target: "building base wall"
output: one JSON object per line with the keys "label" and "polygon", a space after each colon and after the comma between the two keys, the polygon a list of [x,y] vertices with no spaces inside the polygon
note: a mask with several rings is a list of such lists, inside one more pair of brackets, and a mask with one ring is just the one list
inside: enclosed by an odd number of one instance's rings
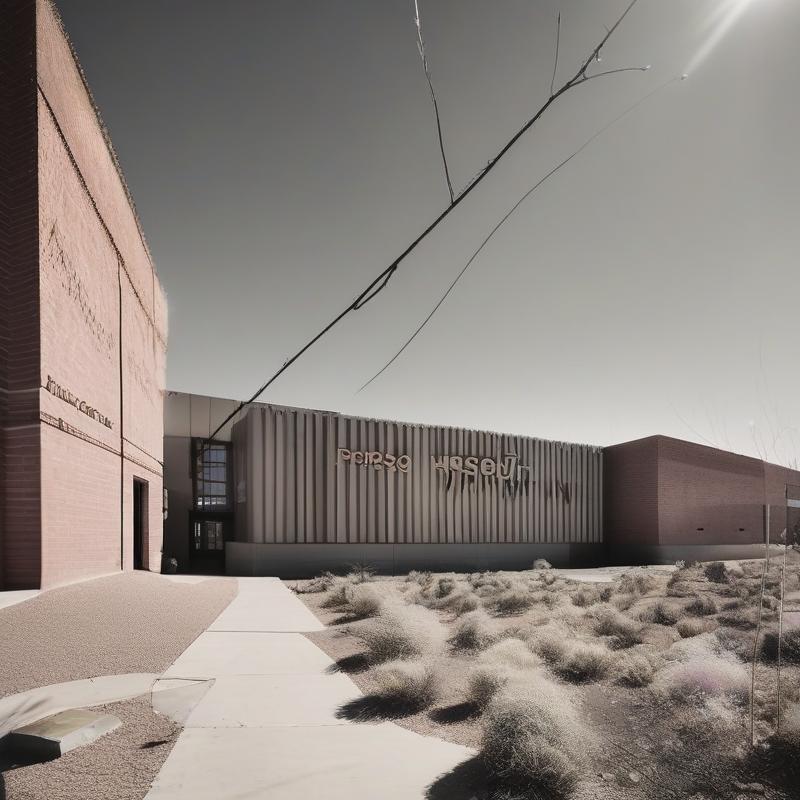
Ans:
{"label": "building base wall", "polygon": [[[704,562],[763,558],[765,551],[764,543],[759,544],[747,544],[691,545],[687,544],[665,545],[627,545],[623,548],[609,548],[606,554],[606,563],[613,566],[640,565],[673,564],[680,560],[689,562],[694,561]],[[781,550],[773,546],[770,554],[777,555]]]}
{"label": "building base wall", "polygon": [[275,544],[228,542],[226,546],[226,574],[238,576],[275,576],[283,578],[299,578],[315,576],[325,570],[342,571],[355,564],[366,564],[382,574],[404,574],[411,570],[454,571],[508,570],[529,569],[536,558],[544,558],[557,567],[596,565],[602,563],[603,546],[599,544],[504,543],[464,544]]}

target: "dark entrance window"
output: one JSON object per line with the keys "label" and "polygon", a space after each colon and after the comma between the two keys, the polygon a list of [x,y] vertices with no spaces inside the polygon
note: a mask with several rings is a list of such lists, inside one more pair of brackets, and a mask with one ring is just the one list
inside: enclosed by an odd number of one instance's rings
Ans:
{"label": "dark entrance window", "polygon": [[208,511],[215,512],[232,510],[230,462],[231,447],[229,443],[210,442],[200,439],[193,439],[193,483],[194,509],[198,511]]}
{"label": "dark entrance window", "polygon": [[134,479],[133,484],[133,569],[147,569],[147,559],[145,550],[147,541],[148,505],[148,485],[146,481]]}
{"label": "dark entrance window", "polygon": [[224,544],[225,540],[224,531],[224,522],[216,520],[195,520],[194,524],[193,539],[193,548],[196,554],[212,554],[218,551],[224,551]]}

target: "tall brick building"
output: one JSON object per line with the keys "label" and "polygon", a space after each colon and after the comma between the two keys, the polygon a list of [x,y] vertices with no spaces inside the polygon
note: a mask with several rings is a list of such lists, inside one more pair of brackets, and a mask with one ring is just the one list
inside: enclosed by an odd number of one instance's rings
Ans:
{"label": "tall brick building", "polygon": [[0,0],[0,359],[0,588],[44,587],[135,566],[159,570],[162,533],[163,400],[167,333],[165,298],[117,160],[56,11],[48,0]]}

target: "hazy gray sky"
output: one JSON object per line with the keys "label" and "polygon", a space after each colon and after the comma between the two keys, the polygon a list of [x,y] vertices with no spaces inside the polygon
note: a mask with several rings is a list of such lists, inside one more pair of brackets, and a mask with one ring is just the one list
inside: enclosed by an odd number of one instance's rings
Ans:
{"label": "hazy gray sky", "polygon": [[[564,97],[402,268],[383,295],[342,325],[284,376],[263,400],[421,422],[453,424],[605,445],[659,432],[787,462],[800,454],[800,364],[796,355],[800,329],[800,177],[797,43],[800,39],[800,2],[785,0],[641,0],[603,54],[602,68],[652,63],[652,70],[593,81]],[[169,388],[239,398],[247,396],[401,251],[447,203],[429,94],[416,50],[412,0],[137,0],[57,0],[122,163],[170,304]],[[425,35],[455,187],[463,187],[548,95],[558,12],[563,12],[560,77],[563,81],[625,6],[625,0],[420,0]],[[606,133],[528,200],[488,245],[425,331],[385,375],[359,395],[355,391],[395,352],[502,214],[542,175],[622,110],[695,62],[688,80],[672,82]],[[739,11],[735,24],[724,26],[724,14]]]}

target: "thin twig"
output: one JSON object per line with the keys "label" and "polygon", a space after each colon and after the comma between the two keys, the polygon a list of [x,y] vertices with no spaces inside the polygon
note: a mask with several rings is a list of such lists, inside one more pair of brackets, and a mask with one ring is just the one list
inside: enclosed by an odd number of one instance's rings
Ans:
{"label": "thin twig", "polygon": [[750,715],[750,739],[751,747],[755,747],[755,678],[759,639],[760,635],[763,611],[763,602],[765,590],[766,575],[769,565],[770,523],[770,507],[768,503],[765,507],[765,526],[766,530],[765,541],[765,557],[762,569],[758,614],[754,640],[751,670]]}
{"label": "thin twig", "polygon": [[256,401],[262,393],[309,349],[350,313],[358,310],[364,306],[385,288],[403,260],[433,231],[438,227],[475,188],[482,182],[519,140],[543,115],[558,98],[570,90],[588,81],[587,71],[592,62],[596,60],[601,50],[639,0],[631,0],[625,10],[578,69],[576,73],[541,106],[488,163],[485,169],[414,239],[392,263],[378,275],[360,295],[294,355],[246,401],[242,402],[230,413],[207,439],[206,443],[212,441],[219,431],[245,407]]}
{"label": "thin twig", "polygon": [[553,94],[559,58],[560,37],[561,23],[561,13],[559,12],[557,20],[557,29],[554,64],[550,88],[550,96],[554,95]]}
{"label": "thin twig", "polygon": [[438,104],[426,55],[419,9],[418,0],[414,0],[415,17],[414,21],[417,29],[418,48],[429,89],[434,109],[440,150],[446,180],[450,196],[451,205],[454,201],[455,197],[445,152],[439,109]]}
{"label": "thin twig", "polygon": [[674,82],[676,77],[665,82],[640,99],[589,138],[577,149],[548,172],[522,196],[496,224],[474,252],[427,316],[389,361],[365,383],[358,389],[358,393],[366,388],[386,371],[400,356],[421,332],[441,306],[464,274],[494,235],[524,202],[533,193],[552,176],[589,146],[593,142],[606,131],[645,102],[654,94]]}
{"label": "thin twig", "polygon": [[783,537],[783,541],[784,549],[781,570],[778,627],[777,656],[777,692],[776,732],[780,735],[781,727],[781,712],[782,694],[781,690],[782,650],[783,614],[784,609],[785,587],[785,577],[787,560],[788,542],[788,530],[784,528]]}

